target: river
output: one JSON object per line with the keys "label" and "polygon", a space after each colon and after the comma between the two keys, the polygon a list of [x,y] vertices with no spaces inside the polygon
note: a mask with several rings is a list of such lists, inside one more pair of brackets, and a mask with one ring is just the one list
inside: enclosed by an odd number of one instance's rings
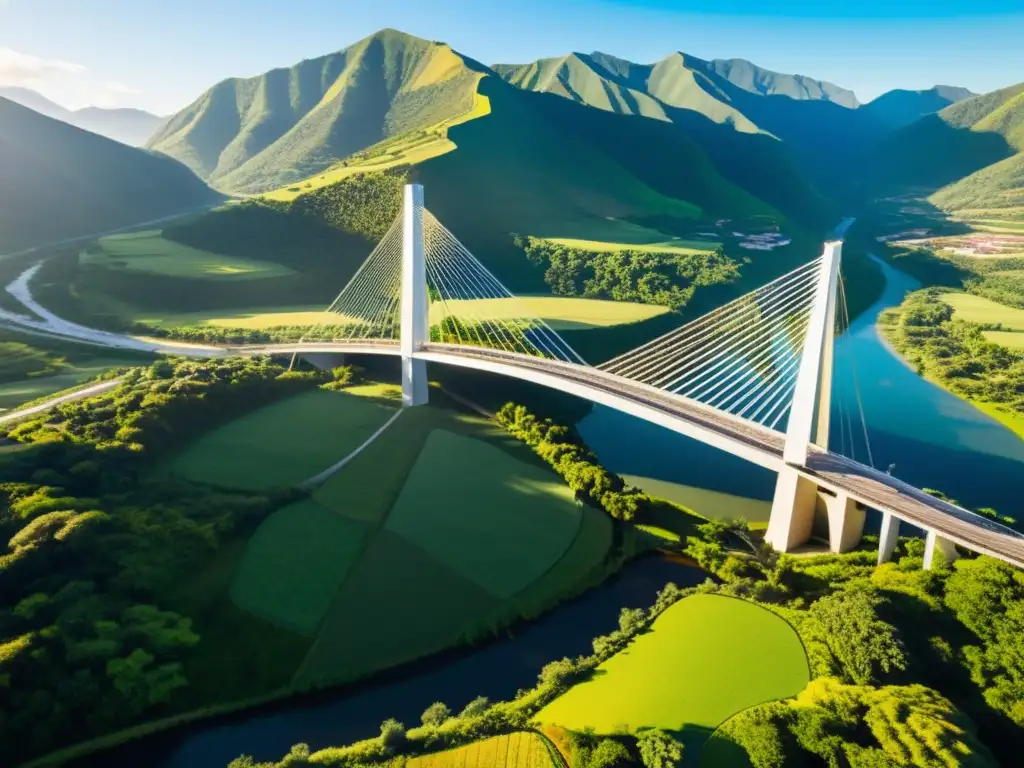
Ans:
{"label": "river", "polygon": [[[868,455],[855,392],[859,389],[874,466],[885,469],[894,463],[893,474],[918,487],[939,489],[970,507],[989,506],[1024,521],[1021,478],[1024,474],[1024,441],[1007,428],[962,399],[918,376],[881,338],[875,324],[882,310],[899,304],[907,292],[921,287],[915,279],[875,258],[886,277],[885,291],[875,304],[859,316],[836,342],[830,448],[867,463]],[[775,474],[665,429],[597,405],[577,426],[581,434],[606,466],[644,488],[694,508],[697,512],[714,517],[736,516],[737,510],[751,520],[767,520]]]}
{"label": "river", "polygon": [[591,639],[615,629],[621,608],[647,607],[653,603],[658,590],[671,581],[680,586],[696,586],[708,576],[704,571],[653,555],[630,563],[612,579],[509,636],[475,650],[451,653],[448,658],[420,664],[415,671],[344,690],[301,696],[242,713],[188,726],[172,733],[152,735],[79,761],[73,765],[101,767],[147,765],[163,768],[223,768],[242,753],[252,755],[257,761],[280,760],[294,743],[305,742],[314,750],[376,736],[382,721],[392,716],[409,726],[418,725],[420,715],[433,701],[443,701],[456,711],[481,694],[494,701],[513,698],[517,690],[534,686],[539,670],[550,661],[591,652]]}

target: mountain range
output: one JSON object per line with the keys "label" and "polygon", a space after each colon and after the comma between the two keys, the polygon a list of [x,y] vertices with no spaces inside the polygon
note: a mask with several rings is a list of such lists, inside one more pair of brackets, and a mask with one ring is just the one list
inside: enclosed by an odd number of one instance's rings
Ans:
{"label": "mountain range", "polygon": [[[340,51],[251,78],[222,80],[162,125],[147,146],[180,160],[217,188],[231,193],[259,193],[303,181],[380,144],[423,131],[445,138],[444,151],[470,152],[448,133],[496,132],[483,126],[485,121],[514,122],[529,112],[535,120],[530,129],[548,137],[546,150],[524,136],[502,131],[503,151],[520,155],[527,145],[550,156],[569,141],[577,145],[569,153],[600,152],[599,166],[611,160],[635,176],[636,161],[624,147],[635,148],[653,134],[674,148],[659,160],[680,179],[655,191],[701,206],[706,190],[729,184],[785,216],[807,222],[828,214],[816,189],[843,184],[869,150],[888,133],[973,94],[962,88],[941,85],[924,91],[892,91],[862,106],[852,91],[815,78],[772,72],[740,59],[704,60],[678,51],[653,64],[638,64],[603,53],[574,53],[524,64],[485,65],[442,44],[385,29]],[[596,111],[654,120],[674,127],[667,133],[638,120],[615,124],[597,116]],[[439,164],[440,143],[410,159],[414,165]],[[580,111],[553,104],[552,96],[590,110]],[[496,158],[479,156],[482,173]],[[708,213],[736,213],[728,207],[712,209]],[[608,126],[614,126],[615,142],[607,141]],[[538,128],[537,119],[555,131]]]}
{"label": "mountain range", "polygon": [[89,107],[77,110],[70,110],[50,100],[33,90],[19,87],[0,87],[0,96],[47,116],[131,146],[144,146],[164,119],[142,110],[127,108],[110,109],[95,107]]}
{"label": "mountain range", "polygon": [[[917,184],[944,189],[937,200],[986,199],[989,190],[1013,185],[1019,177],[1019,90],[974,97],[967,89],[941,85],[922,91],[895,90],[862,105],[852,91],[816,78],[772,72],[740,59],[704,60],[678,51],[652,64],[639,64],[599,52],[578,53],[521,64],[484,65],[447,45],[384,29],[337,52],[248,78],[230,78],[214,85],[185,108],[157,125],[146,148],[177,162],[223,193],[259,194],[277,190],[292,197],[355,173],[394,168],[429,186],[430,207],[468,230],[578,238],[602,228],[623,239],[637,226],[666,232],[682,220],[766,217],[810,233],[822,232],[839,213],[844,195]],[[88,122],[91,111],[70,112],[23,91],[19,99],[66,122]],[[179,180],[193,177],[185,168],[162,169]],[[136,119],[117,110],[104,112],[103,118]],[[157,158],[144,152],[132,161],[142,165]]]}
{"label": "mountain range", "polygon": [[179,162],[165,156],[131,147],[49,117],[0,96],[0,253],[134,224],[215,203],[222,198]]}

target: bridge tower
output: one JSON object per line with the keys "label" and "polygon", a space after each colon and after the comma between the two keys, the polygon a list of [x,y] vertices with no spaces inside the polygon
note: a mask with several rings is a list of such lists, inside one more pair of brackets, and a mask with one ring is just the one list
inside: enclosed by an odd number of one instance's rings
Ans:
{"label": "bridge tower", "polygon": [[402,377],[402,396],[403,406],[416,406],[428,403],[428,382],[425,361],[416,357],[423,344],[428,341],[429,327],[428,315],[429,307],[426,276],[423,213],[423,186],[416,184],[405,185],[403,199],[401,307],[400,342]]}
{"label": "bridge tower", "polygon": [[811,480],[800,474],[794,467],[805,467],[811,444],[828,449],[837,293],[842,243],[837,241],[825,244],[822,265],[794,390],[793,401],[789,416],[783,456],[787,466],[780,471],[775,489],[770,518],[765,540],[779,551],[786,552],[810,540],[819,495],[824,502],[828,517],[830,549],[835,552],[848,551],[860,541],[864,522],[864,512],[845,494],[822,490]]}

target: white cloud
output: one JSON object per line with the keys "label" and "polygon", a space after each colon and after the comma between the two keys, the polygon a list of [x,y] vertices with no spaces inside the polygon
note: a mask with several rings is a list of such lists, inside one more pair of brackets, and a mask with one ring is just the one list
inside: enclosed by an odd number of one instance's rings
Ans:
{"label": "white cloud", "polygon": [[26,87],[37,91],[46,97],[69,109],[76,109],[87,106],[96,106],[109,108],[127,105],[137,100],[133,98],[142,94],[140,90],[120,82],[101,80],[92,76],[84,65],[57,59],[47,59],[6,48],[0,47],[0,85]]}
{"label": "white cloud", "polygon": [[7,85],[28,86],[57,76],[78,75],[85,72],[85,66],[57,59],[46,59],[28,54],[21,53],[8,48],[0,48],[0,81]]}

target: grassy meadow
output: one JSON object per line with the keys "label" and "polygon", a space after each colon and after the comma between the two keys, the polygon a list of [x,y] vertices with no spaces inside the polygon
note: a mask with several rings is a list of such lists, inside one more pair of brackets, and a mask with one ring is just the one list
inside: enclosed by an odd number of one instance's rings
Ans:
{"label": "grassy meadow", "polygon": [[[387,520],[386,529],[402,536],[498,598],[509,598],[543,575],[564,553],[578,534],[583,514],[570,490],[559,478],[543,468],[515,460],[498,448],[464,436],[441,430],[432,431]],[[478,510],[475,515],[465,515],[466,508]],[[453,505],[450,498],[457,494],[460,503]]]}
{"label": "grassy meadow", "polygon": [[[678,238],[653,242],[631,242],[627,240],[612,242],[606,242],[594,240],[563,238],[548,238],[548,242],[588,251],[603,252],[619,252],[625,250],[653,253],[663,253],[673,255],[695,255],[709,253],[713,251],[721,244],[717,241],[693,240]],[[660,233],[652,233],[656,236],[665,237]]]}
{"label": "grassy meadow", "polygon": [[609,734],[652,727],[679,732],[691,728],[711,730],[733,714],[756,704],[795,695],[807,685],[809,678],[808,662],[801,641],[791,626],[776,615],[752,603],[717,595],[693,595],[678,602],[658,618],[649,631],[635,638],[627,648],[600,665],[593,677],[575,686],[541,710],[536,717],[542,722],[577,730],[591,727],[598,733]]}
{"label": "grassy meadow", "polygon": [[[583,586],[602,570],[613,543],[612,523],[602,511],[577,506],[571,491],[532,451],[486,419],[433,405],[407,410],[357,456],[308,495],[273,512],[243,541],[218,556],[219,566],[196,576],[196,588],[222,590],[195,612],[210,622],[207,631],[218,635],[246,622],[273,627],[272,638],[285,649],[285,658],[259,679],[282,680],[300,687],[349,680],[433,653],[466,639],[489,632],[496,624],[536,613]],[[312,391],[258,409],[203,435],[169,462],[170,470],[189,479],[222,487],[282,492],[346,456],[390,417],[397,387],[367,383],[344,392]],[[225,666],[235,682],[247,660]],[[206,670],[201,658],[193,663]]]}
{"label": "grassy meadow", "polygon": [[339,392],[316,390],[311,392],[263,407],[208,433],[193,443],[173,461],[173,471],[189,480],[227,487],[251,490],[262,490],[294,486],[340,460],[370,437],[394,412],[376,401]]}
{"label": "grassy meadow", "polygon": [[223,255],[188,247],[164,238],[162,230],[142,231],[104,237],[80,254],[80,263],[84,266],[138,272],[177,278],[228,280],[248,280],[278,277],[292,274],[292,270],[278,263]]}
{"label": "grassy meadow", "polygon": [[[492,320],[527,316],[540,318],[556,330],[593,330],[644,321],[668,312],[667,307],[631,302],[620,302],[574,297],[540,296],[520,296],[513,299],[452,300],[444,304],[435,301],[431,306],[430,318],[432,323],[440,322],[447,314],[483,320]],[[326,312],[322,306],[284,306],[280,307],[247,307],[175,314],[155,314],[150,311],[125,308],[126,316],[132,321],[159,328],[190,327],[260,330],[271,330],[277,327],[340,323],[347,319],[343,315]]]}
{"label": "grassy meadow", "polygon": [[987,340],[1013,349],[1024,349],[1024,309],[1004,305],[984,297],[963,293],[944,293],[939,298],[944,302],[952,306],[956,316],[970,322],[987,325],[1000,324],[1004,330],[984,330],[983,334]]}
{"label": "grassy meadow", "polygon": [[274,624],[307,635],[313,635],[347,573],[357,560],[369,528],[345,518],[307,499],[278,510],[263,522],[249,541],[231,585],[231,596],[236,605]]}

